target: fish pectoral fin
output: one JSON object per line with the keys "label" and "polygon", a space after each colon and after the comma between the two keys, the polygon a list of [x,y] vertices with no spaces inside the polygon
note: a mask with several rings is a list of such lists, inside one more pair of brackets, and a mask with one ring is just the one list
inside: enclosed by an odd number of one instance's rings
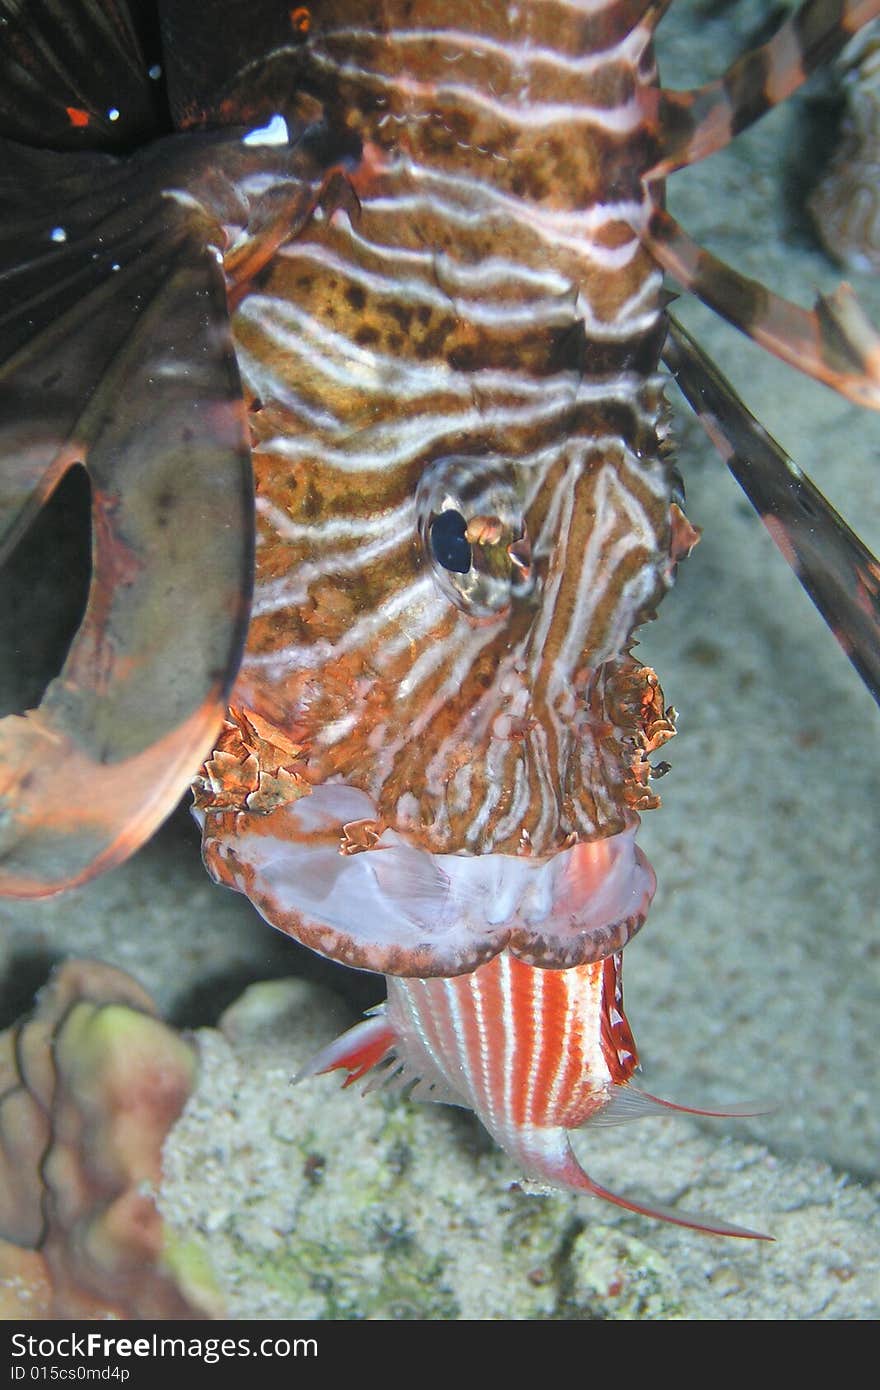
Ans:
{"label": "fish pectoral fin", "polygon": [[880,562],[849,527],[827,499],[753,417],[726,380],[683,327],[671,316],[664,360],[725,462],[765,525],[771,537],[875,699],[880,703]]}
{"label": "fish pectoral fin", "polygon": [[48,684],[37,710],[0,720],[0,894],[41,897],[81,882],[133,853],[171,811],[214,743],[243,650],[252,581],[253,505],[247,424],[227,313],[225,282],[202,210],[156,194],[156,169],[95,154],[73,161],[76,169],[53,190],[54,153],[30,149],[12,165],[0,241],[5,306],[0,337],[0,542],[10,554],[68,467],[83,465],[91,488],[92,574],[86,610],[58,677]]}

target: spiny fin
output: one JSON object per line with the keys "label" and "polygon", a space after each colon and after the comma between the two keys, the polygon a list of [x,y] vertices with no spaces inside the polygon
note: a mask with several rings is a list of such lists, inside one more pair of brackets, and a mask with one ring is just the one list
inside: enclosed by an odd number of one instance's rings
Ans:
{"label": "spiny fin", "polygon": [[156,135],[208,125],[253,125],[295,99],[297,65],[291,58],[308,33],[297,24],[298,9],[269,0],[247,5],[239,0],[87,0],[57,3],[50,0],[0,0],[0,134],[24,144],[60,150],[97,149],[126,152]]}
{"label": "spiny fin", "polygon": [[766,286],[743,275],[695,242],[665,209],[656,207],[640,237],[656,262],[690,292],[759,345],[799,371],[827,385],[857,404],[880,411],[880,336],[860,308],[849,286],[841,285],[831,296],[820,296],[812,312],[771,292]]}
{"label": "spiny fin", "polygon": [[659,155],[648,176],[652,179],[665,177],[676,169],[691,165],[724,148],[737,135],[794,92],[817,67],[834,57],[858,29],[880,13],[880,0],[849,0],[843,5],[822,0],[806,0],[796,12],[788,17],[769,41],[741,55],[721,77],[690,91],[655,90],[653,117],[660,127]]}
{"label": "spiny fin", "polygon": [[38,709],[0,721],[0,893],[37,897],[75,885],[126,857],[144,841],[173,807],[213,744],[244,647],[252,578],[253,504],[247,424],[227,312],[225,282],[217,248],[223,233],[201,209],[161,195],[162,177],[155,159],[119,161],[102,154],[69,155],[12,147],[9,161],[0,161],[0,263],[4,287],[0,337],[0,554],[10,552],[69,466],[83,464],[91,484],[93,573],[86,611],[58,678],[49,684]]}
{"label": "spiny fin", "polygon": [[170,128],[165,112],[162,54],[154,11],[157,7],[126,0],[76,0],[76,4],[66,5],[0,0],[0,133],[17,142],[59,150],[125,150]]}
{"label": "spiny fin", "polygon": [[[251,266],[264,263],[297,228],[276,215],[312,207],[308,190],[354,137],[310,147],[296,118],[296,47],[305,40],[294,9],[276,5],[142,3],[138,0],[77,0],[77,4],[0,1],[0,556],[11,551],[68,468],[81,463],[89,476],[92,502],[93,575],[86,613],[59,677],[49,685],[38,709],[0,721],[0,894],[40,897],[80,883],[131,854],[169,813],[213,746],[244,648],[252,580],[254,532],[248,425],[229,322],[227,239],[241,225]],[[289,109],[288,144],[268,149],[242,141],[238,128]],[[265,193],[240,199],[235,180],[246,173],[243,163],[269,177]],[[236,304],[251,286],[243,271],[233,286]],[[158,138],[207,125],[221,128],[177,138]]]}
{"label": "spiny fin", "polygon": [[671,316],[664,360],[725,462],[763,521],[772,538],[876,701],[880,702],[880,564],[821,493],[747,410],[723,376],[679,323]]}
{"label": "spiny fin", "polygon": [[343,1068],[348,1074],[342,1086],[349,1087],[386,1058],[396,1043],[396,1034],[386,1019],[383,1007],[348,1030],[322,1049],[297,1072],[292,1081],[294,1086],[307,1078]]}
{"label": "spiny fin", "polygon": [[451,1088],[427,1057],[421,1057],[418,1066],[411,1065],[404,1054],[404,1044],[386,1018],[384,1004],[372,1011],[372,1016],[359,1023],[324,1048],[304,1065],[292,1080],[294,1085],[309,1077],[340,1069],[348,1072],[342,1088],[350,1086],[370,1072],[374,1072],[364,1089],[364,1094],[377,1090],[407,1092],[407,1099],[457,1105],[462,1105],[462,1099]]}

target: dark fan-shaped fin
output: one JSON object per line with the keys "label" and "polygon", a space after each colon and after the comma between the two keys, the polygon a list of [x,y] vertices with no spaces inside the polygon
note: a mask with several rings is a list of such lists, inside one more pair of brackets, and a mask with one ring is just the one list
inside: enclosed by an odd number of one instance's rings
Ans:
{"label": "dark fan-shaped fin", "polygon": [[122,151],[133,148],[170,126],[166,112],[157,7],[148,0],[0,0],[0,133],[7,138],[46,149]]}
{"label": "dark fan-shaped fin", "polygon": [[[253,506],[247,427],[228,316],[268,261],[330,195],[320,181],[337,160],[358,154],[359,142],[311,127],[295,115],[299,53],[309,11],[264,0],[233,6],[216,0],[0,0],[0,558],[9,553],[68,468],[81,462],[90,477],[94,565],[87,609],[59,677],[49,685],[38,709],[0,722],[0,893],[39,896],[80,882],[134,850],[168,812],[212,746],[243,649],[252,572]],[[272,116],[268,128],[252,130],[254,113]]]}
{"label": "dark fan-shaped fin", "polygon": [[223,231],[194,198],[162,191],[179,185],[152,153],[119,163],[107,154],[65,155],[8,144],[0,150],[0,553],[10,550],[68,467],[81,462],[89,474],[92,499],[93,571],[87,609],[59,677],[48,686],[39,709],[0,721],[0,892],[36,896],[71,885],[123,858],[145,839],[172,807],[212,744],[243,649],[251,579],[253,526],[249,452],[243,403],[228,322],[224,274],[217,247]]}
{"label": "dark fan-shaped fin", "polygon": [[662,357],[734,476],[874,698],[880,702],[880,564],[806,475],[794,464],[745,407],[724,378],[683,327],[670,317],[669,335]]}

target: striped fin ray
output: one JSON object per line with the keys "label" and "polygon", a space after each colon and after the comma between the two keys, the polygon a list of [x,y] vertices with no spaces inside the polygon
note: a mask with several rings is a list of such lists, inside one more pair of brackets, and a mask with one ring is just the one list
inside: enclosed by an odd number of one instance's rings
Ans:
{"label": "striped fin ray", "polygon": [[[640,236],[656,261],[679,283],[767,351],[862,406],[880,410],[880,337],[845,283],[830,295],[820,295],[809,312],[742,274],[696,243],[662,206],[655,206]],[[660,156],[644,175],[645,186],[724,147],[734,136],[795,90],[819,64],[834,55],[859,28],[880,13],[880,0],[806,0],[767,44],[744,55],[719,79],[693,92],[668,92],[655,87],[644,94],[645,115],[654,125]]]}
{"label": "striped fin ray", "polygon": [[762,347],[805,374],[829,386],[856,404],[880,410],[880,337],[862,310],[849,286],[842,283],[832,295],[820,295],[810,312],[770,291],[760,283],[741,274],[695,242],[669,214],[659,208],[654,210],[644,240],[659,263],[684,287]]}
{"label": "striped fin ray", "polygon": [[686,91],[657,90],[648,96],[648,104],[654,107],[660,134],[660,155],[646,177],[663,178],[678,169],[695,163],[724,148],[734,137],[799,88],[814,70],[834,57],[859,28],[880,14],[879,0],[806,0],[767,43],[740,56],[723,76],[697,89]]}
{"label": "striped fin ray", "polygon": [[344,1069],[347,1073],[343,1086],[347,1088],[370,1073],[364,1094],[377,1090],[406,1092],[408,1100],[421,1100],[463,1106],[465,1102],[436,1067],[427,1049],[414,1047],[411,1039],[404,1052],[399,1035],[387,1020],[385,1005],[379,1005],[363,1020],[320,1051],[303,1066],[293,1078],[293,1084],[333,1070]]}
{"label": "striped fin ray", "polygon": [[680,324],[672,317],[664,357],[677,382],[732,473],[755,508],[772,538],[876,701],[880,702],[880,563],[825,498],[746,409],[725,379]]}

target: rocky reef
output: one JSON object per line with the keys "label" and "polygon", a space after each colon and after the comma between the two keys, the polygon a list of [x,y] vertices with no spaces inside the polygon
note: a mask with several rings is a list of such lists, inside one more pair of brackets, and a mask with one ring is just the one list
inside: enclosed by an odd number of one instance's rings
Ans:
{"label": "rocky reef", "polygon": [[0,1038],[0,1315],[5,1318],[200,1318],[221,1311],[194,1246],[176,1237],[164,1223],[156,1203],[163,1142],[194,1087],[199,1062],[192,1044],[156,1018],[151,998],[123,971],[92,961],[68,961],[57,970],[39,996],[32,1013]]}

